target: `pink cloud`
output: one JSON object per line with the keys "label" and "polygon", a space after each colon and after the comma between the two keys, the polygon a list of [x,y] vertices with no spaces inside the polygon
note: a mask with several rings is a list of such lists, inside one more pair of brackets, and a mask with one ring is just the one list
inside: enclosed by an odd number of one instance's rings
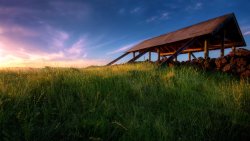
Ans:
{"label": "pink cloud", "polygon": [[83,49],[85,46],[85,39],[84,38],[80,38],[78,41],[73,44],[70,48],[66,49],[66,52],[73,55],[78,56],[82,53]]}
{"label": "pink cloud", "polygon": [[[66,44],[68,40],[72,37],[67,32],[53,28],[49,26],[44,27],[43,34],[38,34],[31,32],[33,30],[25,30],[25,28],[19,27],[13,27],[7,28],[3,26],[0,26],[0,67],[42,67],[46,66],[75,67],[85,67],[91,65],[99,65],[107,63],[103,60],[93,59],[87,59],[87,54],[86,50],[87,39],[86,41],[87,36],[82,36],[76,41],[71,44]],[[50,49],[48,50],[43,49],[41,46],[36,46],[25,40],[16,38],[12,38],[6,33],[20,34],[24,34],[28,36],[36,36],[36,38],[40,38],[44,38],[46,42],[47,42]],[[48,38],[45,38],[44,37],[48,36]]]}
{"label": "pink cloud", "polygon": [[[15,51],[6,47],[5,45],[0,42],[0,67],[42,67],[46,66],[63,67],[86,67],[92,65],[103,65],[107,63],[105,60],[95,59],[90,59],[84,58],[87,56],[83,56],[83,59],[75,57],[76,53],[78,56],[78,51],[82,52],[81,51],[81,49],[76,46],[72,46],[68,52],[68,50],[64,51],[59,51],[54,53],[42,52],[31,52],[22,48],[18,50]],[[69,56],[69,52],[71,53]]]}
{"label": "pink cloud", "polygon": [[21,35],[19,36],[23,36],[34,37],[39,35],[39,33],[38,32],[31,29],[27,28],[17,25],[10,25],[12,26],[8,25],[9,26],[5,25],[0,25],[0,35],[16,34]]}

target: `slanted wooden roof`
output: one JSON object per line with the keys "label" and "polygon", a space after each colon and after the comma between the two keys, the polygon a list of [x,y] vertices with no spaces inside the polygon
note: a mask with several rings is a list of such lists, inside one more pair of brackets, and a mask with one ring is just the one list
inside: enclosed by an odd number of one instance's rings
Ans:
{"label": "slanted wooden roof", "polygon": [[146,49],[164,45],[170,45],[170,47],[172,43],[180,42],[189,39],[197,37],[211,35],[215,36],[222,28],[227,28],[226,39],[236,43],[238,44],[233,45],[237,47],[240,46],[245,46],[246,44],[239,27],[235,16],[232,12],[231,14],[227,14],[216,18],[205,21],[191,26],[186,27],[176,31],[161,35],[141,42],[130,49],[126,52],[131,52],[144,50]]}

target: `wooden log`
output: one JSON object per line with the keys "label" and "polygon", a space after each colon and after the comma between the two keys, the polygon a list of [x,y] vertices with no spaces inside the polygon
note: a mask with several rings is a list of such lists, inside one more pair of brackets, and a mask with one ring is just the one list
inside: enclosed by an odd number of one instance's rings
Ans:
{"label": "wooden log", "polygon": [[248,78],[246,77],[250,78],[250,70],[246,70],[240,74],[241,78]]}
{"label": "wooden log", "polygon": [[231,64],[227,64],[223,67],[222,71],[225,72],[230,72],[232,69]]}

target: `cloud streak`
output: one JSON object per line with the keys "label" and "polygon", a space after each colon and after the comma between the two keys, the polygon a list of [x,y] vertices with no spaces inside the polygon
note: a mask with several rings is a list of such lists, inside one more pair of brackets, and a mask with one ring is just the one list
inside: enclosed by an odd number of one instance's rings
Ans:
{"label": "cloud streak", "polygon": [[250,31],[246,31],[246,33],[245,31],[243,35],[247,36],[250,35]]}
{"label": "cloud streak", "polygon": [[190,5],[189,5],[184,9],[187,11],[192,11],[199,10],[203,8],[203,3],[201,2],[196,2],[198,3],[194,3]]}
{"label": "cloud streak", "polygon": [[133,9],[129,12],[132,14],[135,14],[141,12],[142,10],[142,8],[141,7],[137,7]]}
{"label": "cloud streak", "polygon": [[140,42],[141,41],[136,41],[138,42],[131,43],[123,46],[113,51],[107,53],[107,55],[111,55],[119,53],[124,52],[128,50]]}
{"label": "cloud streak", "polygon": [[146,20],[147,23],[158,21],[164,20],[168,20],[170,17],[170,16],[169,12],[163,11],[165,12],[162,12],[158,15],[152,16],[147,19]]}

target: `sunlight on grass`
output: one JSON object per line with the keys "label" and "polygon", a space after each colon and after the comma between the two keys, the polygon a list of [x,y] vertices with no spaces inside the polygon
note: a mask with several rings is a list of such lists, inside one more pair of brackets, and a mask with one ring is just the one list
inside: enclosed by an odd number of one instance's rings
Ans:
{"label": "sunlight on grass", "polygon": [[250,132],[250,104],[250,85],[248,80],[240,80],[228,75],[215,72],[203,72],[190,67],[164,68],[159,68],[155,65],[147,63],[140,63],[103,67],[95,67],[83,69],[71,68],[50,68],[26,70],[0,70],[0,139],[7,140],[58,140],[62,139],[67,140],[236,140],[249,138]]}

